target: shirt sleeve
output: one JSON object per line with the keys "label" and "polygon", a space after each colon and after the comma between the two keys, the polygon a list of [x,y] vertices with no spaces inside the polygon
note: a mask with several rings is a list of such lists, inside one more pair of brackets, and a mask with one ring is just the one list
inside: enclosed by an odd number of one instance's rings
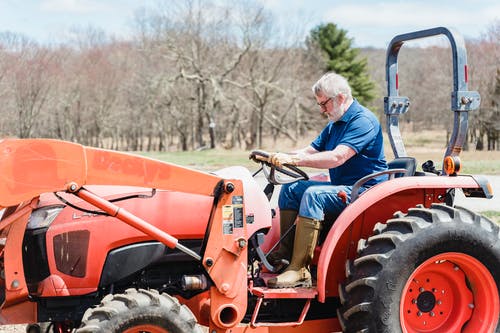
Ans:
{"label": "shirt sleeve", "polygon": [[358,153],[364,149],[372,142],[373,142],[377,134],[376,128],[372,122],[366,117],[362,116],[355,119],[349,124],[342,139],[339,141],[339,145],[345,145],[350,147]]}
{"label": "shirt sleeve", "polygon": [[311,146],[319,152],[324,151],[330,132],[331,128],[331,123],[329,123],[322,131],[318,136],[311,144]]}

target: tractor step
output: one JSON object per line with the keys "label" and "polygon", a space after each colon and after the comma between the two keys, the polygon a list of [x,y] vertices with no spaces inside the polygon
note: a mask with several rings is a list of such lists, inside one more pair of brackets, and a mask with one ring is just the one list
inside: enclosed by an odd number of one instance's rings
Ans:
{"label": "tractor step", "polygon": [[278,299],[282,298],[295,299],[312,299],[316,297],[318,293],[316,288],[279,288],[279,289],[263,287],[250,287],[250,293],[260,298],[269,299]]}
{"label": "tractor step", "polygon": [[[313,299],[317,296],[317,289],[313,288],[287,288],[273,289],[265,287],[253,287],[252,282],[249,288],[251,294],[257,296],[257,301],[250,323],[251,327],[270,326],[281,326],[279,327],[297,326],[302,324],[310,307],[311,301]],[[268,322],[258,322],[257,319],[261,305],[264,299],[307,299],[307,300],[297,321],[293,322],[274,323]]]}
{"label": "tractor step", "polygon": [[[300,287],[292,288],[269,288],[265,286],[254,286],[252,282],[249,287],[250,293],[260,298],[267,299],[282,299],[286,298],[291,299],[315,299],[318,293],[316,287],[315,279],[313,279],[313,287],[311,288]],[[276,276],[276,274],[262,273],[261,277],[266,284],[269,279]]]}

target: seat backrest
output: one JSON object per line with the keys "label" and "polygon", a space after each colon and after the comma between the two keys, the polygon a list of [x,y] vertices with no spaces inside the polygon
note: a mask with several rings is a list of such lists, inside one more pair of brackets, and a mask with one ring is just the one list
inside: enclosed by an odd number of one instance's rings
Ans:
{"label": "seat backrest", "polygon": [[403,168],[407,170],[404,174],[396,174],[395,177],[411,176],[415,175],[416,169],[416,165],[417,163],[415,158],[411,157],[399,157],[387,163],[389,169],[394,169]]}
{"label": "seat backrest", "polygon": [[388,163],[388,170],[385,170],[373,173],[361,178],[352,186],[351,197],[351,203],[357,199],[359,195],[359,190],[368,180],[384,175],[388,174],[390,179],[408,176],[414,176],[416,173],[416,159],[412,157],[399,157]]}

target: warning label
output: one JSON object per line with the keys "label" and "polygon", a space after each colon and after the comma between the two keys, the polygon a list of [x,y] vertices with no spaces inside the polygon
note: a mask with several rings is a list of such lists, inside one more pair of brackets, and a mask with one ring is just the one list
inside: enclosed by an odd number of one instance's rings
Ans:
{"label": "warning label", "polygon": [[225,223],[224,221],[223,226],[223,234],[233,234],[233,223]]}
{"label": "warning label", "polygon": [[234,227],[237,228],[243,228],[244,223],[243,222],[243,206],[241,205],[235,205],[233,209],[234,217]]}
{"label": "warning label", "polygon": [[243,204],[243,196],[233,196],[232,199],[232,203],[236,205],[239,204]]}
{"label": "warning label", "polygon": [[223,234],[233,234],[234,222],[234,216],[233,205],[224,205],[222,209],[222,224]]}

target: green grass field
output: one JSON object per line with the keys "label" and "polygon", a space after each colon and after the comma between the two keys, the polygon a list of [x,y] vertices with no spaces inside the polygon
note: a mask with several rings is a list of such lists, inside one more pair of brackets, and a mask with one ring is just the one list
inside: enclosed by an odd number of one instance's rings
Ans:
{"label": "green grass field", "polygon": [[[234,166],[238,165],[246,167],[252,170],[257,169],[258,165],[247,159],[250,151],[246,151],[237,149],[227,150],[221,148],[200,151],[178,152],[170,152],[138,153],[149,157],[176,164],[202,170],[214,170],[229,166]],[[416,158],[418,162],[418,169],[420,169],[421,164],[428,160],[433,160],[437,168],[441,167],[445,151],[446,139],[444,131],[420,131],[409,133],[405,136],[403,131],[403,138],[408,155]],[[500,175],[500,151],[463,151],[460,155],[462,163],[462,173],[473,174]],[[280,151],[285,152],[297,148],[307,146],[315,135],[311,132],[311,139],[305,138],[295,146],[284,140],[277,143],[265,142],[263,150],[270,151]],[[394,158],[388,138],[385,137],[386,158],[389,161]]]}
{"label": "green grass field", "polygon": [[500,211],[486,211],[482,212],[483,215],[498,223],[500,223]]}
{"label": "green grass field", "polygon": [[[238,165],[246,167],[252,170],[258,167],[256,164],[248,159],[249,151],[233,150],[213,149],[215,150],[209,150],[189,152],[171,152],[139,153],[142,155],[180,165],[202,170],[214,170],[229,166],[234,166]],[[460,156],[462,163],[462,173],[473,174],[500,175],[500,152],[471,152],[465,151]],[[437,167],[441,166],[444,152],[431,151],[427,153],[417,151],[413,153],[408,149],[409,156],[413,156],[417,159],[419,169],[422,163],[430,159],[434,161]],[[393,159],[392,152],[387,152],[387,160]]]}

